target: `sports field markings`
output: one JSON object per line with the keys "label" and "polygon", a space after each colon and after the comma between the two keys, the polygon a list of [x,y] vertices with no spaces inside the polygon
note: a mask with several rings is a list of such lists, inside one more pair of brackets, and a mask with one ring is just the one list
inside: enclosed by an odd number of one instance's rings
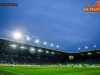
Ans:
{"label": "sports field markings", "polygon": [[[9,72],[20,75],[24,75],[24,74],[11,71],[7,70],[0,69],[0,70],[4,71]],[[4,75],[5,74],[0,74],[0,75]]]}

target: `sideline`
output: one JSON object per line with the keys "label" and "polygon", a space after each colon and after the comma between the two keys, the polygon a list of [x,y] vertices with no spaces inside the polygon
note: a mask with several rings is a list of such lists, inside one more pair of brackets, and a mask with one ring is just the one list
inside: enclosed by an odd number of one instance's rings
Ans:
{"label": "sideline", "polygon": [[[0,70],[13,73],[15,74],[24,75],[24,74],[11,71],[7,70],[0,69]],[[0,75],[4,75],[5,74],[1,74],[0,72]]]}

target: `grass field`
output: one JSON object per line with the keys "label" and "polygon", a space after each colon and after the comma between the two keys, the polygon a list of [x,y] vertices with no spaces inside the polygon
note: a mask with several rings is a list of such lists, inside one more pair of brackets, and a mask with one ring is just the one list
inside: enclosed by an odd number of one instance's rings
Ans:
{"label": "grass field", "polygon": [[83,68],[75,67],[64,67],[60,68],[56,67],[29,67],[25,66],[27,67],[23,66],[25,67],[19,66],[0,66],[0,75],[100,75],[100,67],[90,67],[92,68],[88,67],[84,67],[86,68],[82,67]]}

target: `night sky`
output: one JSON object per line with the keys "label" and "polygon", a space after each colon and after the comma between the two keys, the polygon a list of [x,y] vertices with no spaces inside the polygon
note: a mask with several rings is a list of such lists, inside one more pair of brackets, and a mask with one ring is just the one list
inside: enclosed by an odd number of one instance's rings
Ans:
{"label": "night sky", "polygon": [[38,39],[40,41],[38,45],[43,47],[43,42],[46,41],[47,43],[46,47],[49,48],[50,48],[50,44],[52,43],[54,44],[53,49],[56,49],[56,46],[59,45],[59,49],[61,50],[63,46],[64,47],[64,51],[69,52],[78,52],[78,47],[80,47],[82,51],[86,51],[85,46],[88,46],[89,51],[90,50],[94,50],[93,46],[96,45],[98,50],[99,48],[100,50],[100,13],[96,14],[90,14],[84,13],[83,8],[84,4],[95,4],[97,0],[0,0],[0,3],[18,3],[18,6],[11,6],[3,7],[5,6],[0,6],[0,37],[3,38],[11,40],[14,40],[12,33],[16,32],[17,31],[22,32],[20,33],[24,36],[20,39],[16,41],[24,42],[24,43],[26,42],[25,37],[25,36],[29,36],[31,39],[29,42],[29,44],[35,45],[35,40]]}

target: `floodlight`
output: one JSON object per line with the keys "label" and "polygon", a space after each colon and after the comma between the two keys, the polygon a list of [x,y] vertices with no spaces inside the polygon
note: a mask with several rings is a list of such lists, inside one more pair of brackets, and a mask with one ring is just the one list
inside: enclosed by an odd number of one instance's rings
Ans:
{"label": "floodlight", "polygon": [[13,35],[15,39],[20,39],[21,37],[22,36],[20,32],[15,32]]}
{"label": "floodlight", "polygon": [[12,47],[14,48],[18,47],[14,44],[9,46],[11,46]]}
{"label": "floodlight", "polygon": [[53,54],[54,54],[54,52],[50,52]]}
{"label": "floodlight", "polygon": [[29,50],[33,51],[36,49],[32,48]]}
{"label": "floodlight", "polygon": [[26,40],[29,41],[30,39],[30,37],[26,37]]}
{"label": "floodlight", "polygon": [[88,53],[88,55],[91,55],[93,53]]}
{"label": "floodlight", "polygon": [[36,43],[39,43],[39,40],[37,38]]}
{"label": "floodlight", "polygon": [[39,42],[38,38],[35,42],[36,42],[36,47]]}
{"label": "floodlight", "polygon": [[46,53],[49,53],[49,51],[46,51]]}
{"label": "floodlight", "polygon": [[29,52],[33,54],[35,52],[35,48],[31,47],[29,51],[31,51]]}
{"label": "floodlight", "polygon": [[13,45],[14,48],[16,48],[16,45]]}
{"label": "floodlight", "polygon": [[40,50],[39,48],[38,52],[42,52],[41,48]]}
{"label": "floodlight", "polygon": [[85,46],[85,49],[88,49],[88,46]]}
{"label": "floodlight", "polygon": [[85,48],[88,49],[87,45]]}
{"label": "floodlight", "polygon": [[51,46],[51,50],[53,46],[53,45],[52,43]]}
{"label": "floodlight", "polygon": [[57,44],[57,51],[59,47]]}
{"label": "floodlight", "polygon": [[78,49],[79,50],[81,50],[80,46]]}
{"label": "floodlight", "polygon": [[45,45],[48,43],[44,42],[44,46]]}
{"label": "floodlight", "polygon": [[48,43],[44,42],[44,47],[45,49],[45,45]]}
{"label": "floodlight", "polygon": [[50,45],[53,46],[53,44]]}
{"label": "floodlight", "polygon": [[96,45],[94,45],[94,48],[96,48]]}
{"label": "floodlight", "polygon": [[96,49],[96,45],[94,45],[95,51]]}
{"label": "floodlight", "polygon": [[25,49],[25,47],[23,46],[19,47],[22,49]]}
{"label": "floodlight", "polygon": [[57,48],[59,48],[59,46],[57,44]]}

